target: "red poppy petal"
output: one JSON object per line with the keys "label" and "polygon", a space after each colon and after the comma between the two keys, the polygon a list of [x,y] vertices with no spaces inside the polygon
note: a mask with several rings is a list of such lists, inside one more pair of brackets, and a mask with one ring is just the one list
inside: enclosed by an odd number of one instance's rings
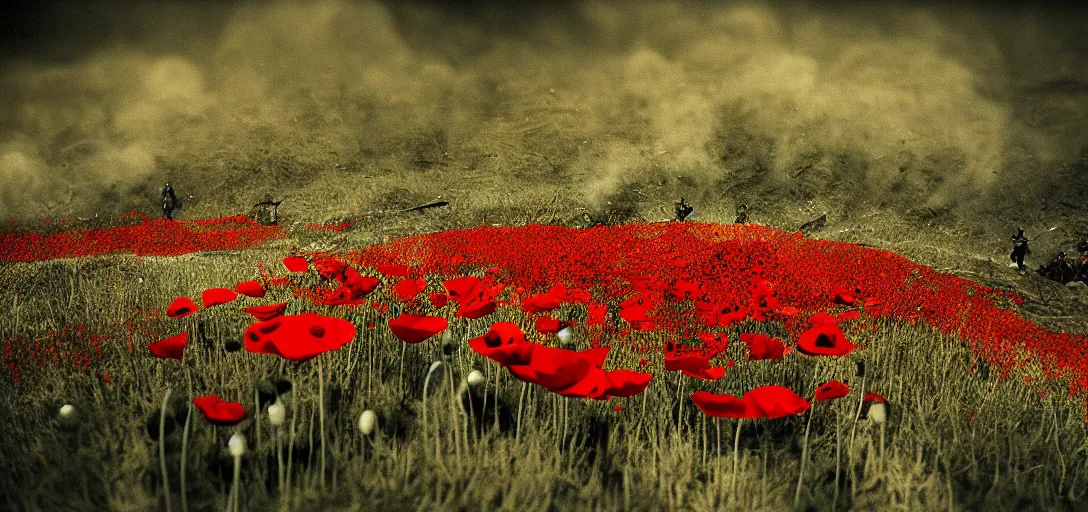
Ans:
{"label": "red poppy petal", "polygon": [[449,322],[445,317],[423,316],[408,314],[401,314],[401,315],[389,321],[389,325],[394,335],[398,338],[407,343],[419,343],[437,334],[447,328]]}
{"label": "red poppy petal", "polygon": [[256,298],[260,298],[265,296],[266,292],[262,285],[257,280],[251,280],[247,281],[241,282],[236,285],[235,290],[239,293],[246,296]]}
{"label": "red poppy petal", "polygon": [[847,396],[849,393],[849,387],[842,383],[834,380],[831,380],[820,386],[815,393],[813,401],[817,401],[835,399]]}
{"label": "red poppy petal", "polygon": [[277,355],[285,359],[297,362],[305,361],[330,350],[336,350],[353,340],[356,334],[356,327],[347,320],[308,313],[299,315],[281,316],[251,325],[244,333],[244,347],[251,352]]}
{"label": "red poppy petal", "polygon": [[200,411],[205,418],[211,423],[222,426],[228,426],[238,424],[245,416],[245,409],[240,403],[228,402],[224,402],[216,395],[198,397],[193,399],[193,403]]}
{"label": "red poppy petal", "polygon": [[634,396],[643,392],[649,384],[654,375],[647,373],[643,373],[627,370],[615,370],[606,372],[606,377],[608,381],[608,387],[605,393],[611,396],[624,397],[629,397]]}
{"label": "red poppy petal", "polygon": [[206,308],[230,302],[236,299],[238,294],[233,290],[225,288],[210,288],[202,292],[202,299],[205,308]]}
{"label": "red poppy petal", "polygon": [[167,308],[166,311],[167,316],[171,318],[182,318],[197,311],[198,307],[192,300],[184,296],[177,297]]}
{"label": "red poppy petal", "polygon": [[305,258],[297,256],[291,256],[283,259],[282,261],[285,267],[289,272],[297,273],[308,272],[309,263]]}
{"label": "red poppy petal", "polygon": [[155,356],[161,358],[169,358],[181,360],[183,357],[183,352],[188,342],[188,336],[187,332],[183,332],[177,335],[160,340],[160,341],[149,344],[148,347]]}
{"label": "red poppy petal", "polygon": [[866,393],[863,397],[863,401],[868,402],[883,403],[887,403],[887,399],[880,395],[875,393]]}
{"label": "red poppy petal", "polygon": [[269,320],[278,316],[282,316],[285,311],[287,304],[286,302],[283,303],[248,307],[243,310],[258,320]]}

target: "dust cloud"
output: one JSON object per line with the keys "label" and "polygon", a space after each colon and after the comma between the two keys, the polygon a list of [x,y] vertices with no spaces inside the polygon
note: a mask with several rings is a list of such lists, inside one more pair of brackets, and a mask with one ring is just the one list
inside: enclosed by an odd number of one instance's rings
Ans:
{"label": "dust cloud", "polygon": [[[580,204],[598,204],[627,187],[676,181],[689,188],[743,187],[785,191],[800,199],[834,188],[944,208],[985,199],[1020,175],[1071,166],[1084,159],[1088,126],[1088,40],[1082,14],[1057,8],[821,3],[619,3],[602,1],[520,5],[476,3],[457,8],[435,3],[285,3],[52,6],[11,20],[33,39],[6,52],[0,64],[0,217],[73,215],[150,204],[160,183],[171,179],[182,192],[198,190],[205,200],[226,206],[336,178],[349,194],[356,174],[421,174],[440,166],[466,176],[499,175],[528,184],[545,182],[565,190]],[[1031,182],[1038,192],[1053,186],[1044,179]]]}

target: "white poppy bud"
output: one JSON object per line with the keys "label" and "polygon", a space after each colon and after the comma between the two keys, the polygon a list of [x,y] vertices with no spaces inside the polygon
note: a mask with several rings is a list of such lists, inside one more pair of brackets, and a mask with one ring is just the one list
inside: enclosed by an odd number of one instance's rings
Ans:
{"label": "white poppy bud", "polygon": [[60,419],[65,420],[69,419],[74,418],[75,414],[75,407],[69,404],[64,404],[59,410],[59,415]]}
{"label": "white poppy bud", "polygon": [[570,326],[566,326],[557,332],[557,336],[560,341],[564,344],[569,344],[573,337],[573,331]]}
{"label": "white poppy bud", "polygon": [[278,399],[275,403],[269,406],[268,411],[269,420],[272,425],[277,426],[283,425],[285,418],[285,408]]}
{"label": "white poppy bud", "polygon": [[442,332],[441,339],[442,344],[451,344],[453,341],[453,336],[449,329],[447,329]]}
{"label": "white poppy bud", "polygon": [[240,457],[246,453],[246,439],[239,433],[235,433],[229,438],[228,445],[229,452],[234,458]]}
{"label": "white poppy bud", "polygon": [[867,415],[872,423],[881,424],[886,421],[886,407],[884,403],[876,403],[871,405]]}
{"label": "white poppy bud", "polygon": [[474,370],[467,376],[467,382],[470,387],[474,389],[482,386],[485,382],[485,378],[482,372],[478,370]]}
{"label": "white poppy bud", "polygon": [[366,410],[359,416],[358,425],[358,429],[364,436],[368,436],[376,429],[377,423],[377,417],[375,412],[371,410]]}

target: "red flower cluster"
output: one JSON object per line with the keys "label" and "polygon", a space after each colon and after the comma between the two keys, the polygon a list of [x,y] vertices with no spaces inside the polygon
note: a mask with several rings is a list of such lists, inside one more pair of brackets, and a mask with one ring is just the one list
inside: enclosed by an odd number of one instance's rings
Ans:
{"label": "red flower cluster", "polygon": [[470,340],[469,344],[472,349],[506,367],[514,376],[523,381],[541,386],[562,396],[598,399],[605,399],[610,396],[627,397],[641,393],[649,384],[653,375],[626,370],[606,371],[602,369],[609,347],[596,348],[580,352],[566,349],[549,347],[526,341],[522,332],[514,323],[498,322],[484,335]]}
{"label": "red flower cluster", "polygon": [[809,409],[810,403],[787,388],[779,386],[762,386],[746,393],[741,399],[731,395],[722,395],[701,391],[693,394],[692,399],[696,406],[705,414],[709,416],[742,419],[774,419],[801,414]]}
{"label": "red flower cluster", "polygon": [[[1019,297],[921,266],[893,253],[845,243],[807,239],[800,234],[757,225],[721,225],[688,222],[623,225],[582,229],[536,225],[520,227],[483,228],[416,235],[347,255],[354,264],[372,266],[394,262],[411,265],[416,275],[459,275],[465,267],[496,269],[486,279],[502,274],[504,284],[516,288],[509,300],[518,302],[521,289],[531,291],[519,302],[527,312],[543,312],[556,306],[556,286],[587,291],[585,327],[590,340],[614,339],[619,343],[627,342],[633,331],[655,330],[675,339],[693,330],[725,327],[747,319],[781,321],[803,354],[838,356],[848,354],[856,347],[847,340],[838,324],[865,316],[928,323],[944,333],[959,335],[990,362],[1008,372],[1022,365],[1021,354],[1036,359],[1051,378],[1070,377],[1076,391],[1088,390],[1088,344],[1082,336],[1049,332],[1006,308],[1022,302]],[[607,322],[610,304],[618,304],[619,327]],[[827,317],[811,317],[811,326],[804,319],[819,312],[831,312]],[[469,302],[455,291],[449,295],[459,302]],[[491,311],[488,299],[473,303]],[[775,349],[766,351],[769,358],[777,356]],[[475,292],[482,297],[483,286]]]}
{"label": "red flower cluster", "polygon": [[257,246],[274,239],[283,238],[287,235],[275,226],[262,226],[255,221],[242,216],[192,221],[172,221],[142,217],[140,224],[103,228],[86,229],[48,234],[21,233],[17,234],[0,234],[0,261],[22,262],[108,254],[121,252],[139,255],[170,256],[202,251],[243,249]]}

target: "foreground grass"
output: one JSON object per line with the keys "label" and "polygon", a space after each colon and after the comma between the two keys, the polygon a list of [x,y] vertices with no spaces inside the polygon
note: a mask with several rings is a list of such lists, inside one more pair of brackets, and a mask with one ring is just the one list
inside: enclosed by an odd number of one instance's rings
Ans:
{"label": "foreground grass", "polygon": [[[323,310],[347,318],[360,327],[360,336],[348,346],[299,366],[243,351],[226,352],[227,341],[238,341],[250,317],[228,304],[177,322],[134,313],[159,310],[176,296],[252,278],[256,262],[274,263],[278,253],[253,252],[145,260],[122,257],[4,267],[0,332],[5,340],[19,333],[39,334],[74,322],[111,335],[101,360],[86,371],[24,364],[19,385],[6,378],[0,386],[0,483],[5,507],[17,510],[164,510],[166,501],[157,441],[162,398],[169,388],[165,450],[170,503],[180,511],[181,449],[190,391],[242,402],[252,415],[236,427],[213,427],[192,411],[186,450],[186,501],[190,511],[226,508],[233,465],[226,442],[233,432],[243,432],[251,447],[242,460],[240,502],[243,509],[313,510],[604,509],[657,510],[780,510],[792,508],[807,415],[778,421],[744,421],[734,454],[735,421],[703,418],[687,396],[700,389],[735,395],[764,384],[784,385],[807,397],[828,378],[847,382],[854,389],[849,397],[815,406],[801,506],[816,509],[1003,510],[1084,508],[1088,463],[1085,453],[1086,426],[1080,403],[1067,397],[1061,383],[1042,384],[1031,371],[1005,379],[976,359],[962,343],[921,326],[881,323],[876,331],[857,329],[847,335],[867,347],[842,360],[819,360],[790,355],[783,361],[744,363],[743,348],[735,336],[726,357],[738,362],[720,382],[696,381],[663,371],[661,355],[616,346],[608,359],[609,368],[636,368],[642,356],[656,375],[647,392],[630,399],[596,402],[560,398],[521,383],[471,351],[463,341],[483,333],[493,320],[525,321],[519,313],[502,311],[482,320],[452,322],[453,344],[446,351],[438,339],[410,347],[393,338],[383,322],[396,312]],[[864,388],[889,398],[891,415],[883,427],[855,419],[863,385],[852,369],[858,359],[867,364]],[[146,352],[145,344],[183,329],[193,335],[184,362],[156,360]],[[285,425],[273,428],[266,413],[276,380],[289,380],[293,388],[280,396],[288,411]],[[324,365],[326,472],[321,474],[317,365]],[[450,373],[427,390],[427,428],[423,428],[423,388],[428,366],[441,359]],[[379,432],[364,438],[354,425],[366,408],[378,413]],[[79,421],[67,428],[54,418],[64,402],[76,406]],[[468,392],[462,382],[473,368],[487,375],[483,389]],[[290,474],[290,487],[278,483],[277,439]],[[125,320],[133,328],[134,353],[128,353]],[[775,332],[774,327],[750,324],[743,330]],[[288,314],[303,306],[292,301]]]}

